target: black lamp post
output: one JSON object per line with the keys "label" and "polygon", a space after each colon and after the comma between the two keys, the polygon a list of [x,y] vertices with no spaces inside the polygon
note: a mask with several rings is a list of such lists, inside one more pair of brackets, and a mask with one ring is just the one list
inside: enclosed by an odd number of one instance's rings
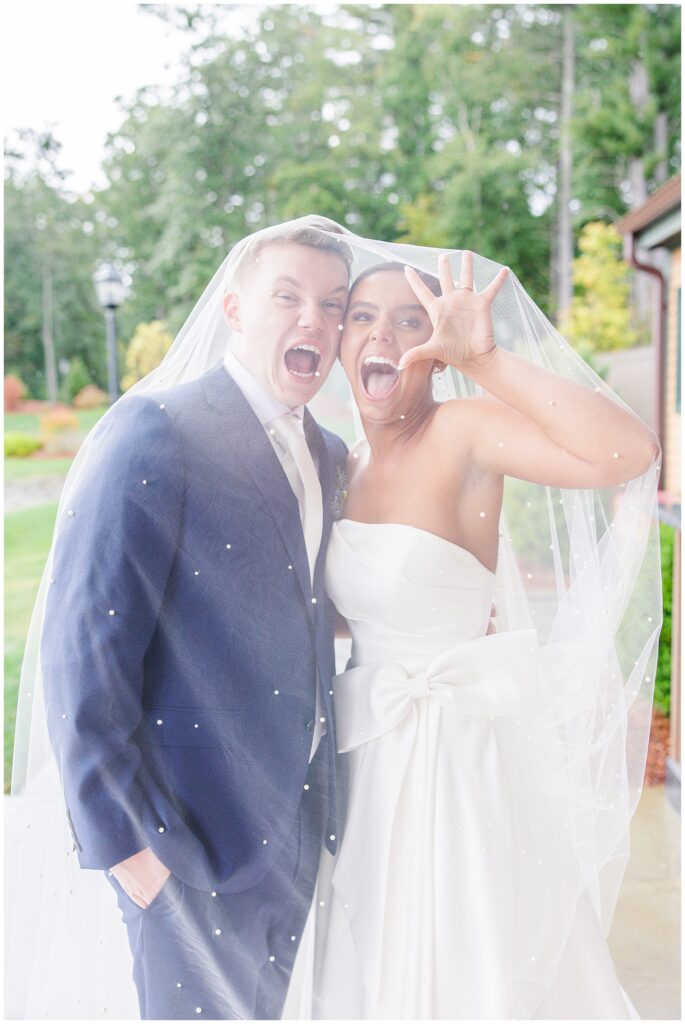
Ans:
{"label": "black lamp post", "polygon": [[119,390],[116,339],[115,310],[123,303],[125,295],[125,287],[123,279],[111,262],[104,262],[93,275],[93,280],[99,304],[103,307],[105,313],[108,378],[108,387],[110,403],[114,403],[119,396]]}

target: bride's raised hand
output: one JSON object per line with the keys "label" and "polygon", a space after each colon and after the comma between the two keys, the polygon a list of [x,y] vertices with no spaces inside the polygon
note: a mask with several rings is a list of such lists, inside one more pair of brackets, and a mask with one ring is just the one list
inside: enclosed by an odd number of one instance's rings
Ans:
{"label": "bride's raised hand", "polygon": [[413,268],[405,266],[406,278],[416,296],[426,310],[433,326],[433,334],[427,342],[411,349],[402,356],[398,366],[401,370],[420,360],[436,360],[467,371],[469,366],[477,365],[496,348],[491,313],[492,303],[507,278],[509,270],[504,266],[484,291],[477,294],[473,282],[473,254],[466,250],[462,257],[461,281],[455,285],[447,254],[439,257],[439,277],[442,294],[436,297]]}

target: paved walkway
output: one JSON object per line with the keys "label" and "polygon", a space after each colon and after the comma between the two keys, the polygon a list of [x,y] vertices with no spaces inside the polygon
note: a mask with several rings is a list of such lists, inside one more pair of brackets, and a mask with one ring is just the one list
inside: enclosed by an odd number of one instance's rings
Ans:
{"label": "paved walkway", "polygon": [[56,475],[41,477],[31,477],[24,479],[5,481],[4,508],[5,514],[21,511],[27,508],[58,501],[64,482],[64,477]]}
{"label": "paved walkway", "polygon": [[632,823],[631,832],[632,852],[609,936],[609,944],[623,985],[643,1019],[681,1020],[680,941],[681,882],[680,873],[680,815],[667,800],[664,785],[645,787]]}

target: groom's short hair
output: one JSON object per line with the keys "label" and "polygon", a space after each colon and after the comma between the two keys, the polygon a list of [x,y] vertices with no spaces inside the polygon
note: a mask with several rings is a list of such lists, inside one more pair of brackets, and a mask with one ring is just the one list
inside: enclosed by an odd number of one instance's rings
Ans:
{"label": "groom's short hair", "polygon": [[321,217],[316,222],[306,226],[276,228],[272,231],[261,233],[259,237],[248,241],[231,276],[231,284],[239,284],[245,281],[246,272],[257,262],[260,253],[267,248],[280,245],[293,244],[303,245],[316,250],[332,253],[341,259],[349,275],[353,259],[352,249],[341,239],[331,237],[332,234],[344,235],[343,229],[334,221]]}

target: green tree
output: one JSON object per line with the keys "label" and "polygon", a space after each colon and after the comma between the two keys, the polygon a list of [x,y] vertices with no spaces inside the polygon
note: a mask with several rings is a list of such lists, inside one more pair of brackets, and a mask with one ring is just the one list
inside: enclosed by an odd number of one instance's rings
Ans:
{"label": "green tree", "polygon": [[[578,56],[578,86],[574,121],[576,221],[580,227],[586,220],[616,220],[630,207],[641,203],[660,181],[680,167],[680,12],[678,7],[658,4],[580,4],[574,9],[580,41]],[[655,125],[664,125],[665,148],[662,153]]]}
{"label": "green tree", "polygon": [[[553,49],[560,30],[555,20],[539,18],[529,6],[515,5],[493,8],[483,5],[409,5],[394,8],[396,46],[387,53],[383,76],[393,87],[386,98],[398,131],[398,177],[406,189],[401,207],[403,238],[420,243],[472,249],[511,266],[541,306],[548,308],[551,219],[556,145],[548,127],[556,121],[558,71]],[[418,138],[419,166],[410,157],[414,138]],[[413,114],[416,101],[422,113]]]}
{"label": "green tree", "polygon": [[[56,359],[80,357],[86,365],[90,378],[100,382],[105,376],[102,315],[97,306],[91,278],[98,255],[98,223],[88,202],[68,192],[64,184],[64,174],[58,169],[59,145],[51,134],[23,131],[12,136],[6,151],[6,167],[4,193],[5,213],[5,349],[6,371],[19,374],[34,397],[47,397],[45,356],[43,338],[45,329],[53,340]],[[45,302],[46,280],[49,284],[50,303]]]}
{"label": "green tree", "polygon": [[164,317],[175,330],[224,254],[238,237],[278,220],[315,211],[345,220],[359,231],[394,236],[397,211],[393,203],[393,175],[385,170],[389,161],[378,141],[382,130],[375,76],[380,56],[359,30],[357,22],[344,9],[324,16],[311,8],[289,5],[267,9],[237,37],[221,35],[211,17],[205,32],[199,32],[194,11],[183,15],[194,43],[173,96],[166,100],[154,89],[139,90],[120,129],[108,139],[105,169],[112,184],[99,198],[126,246],[117,255],[130,261],[135,290],[121,315],[122,329],[129,334],[140,321]]}
{"label": "green tree", "polygon": [[[115,258],[130,272],[134,285],[117,318],[122,337],[131,337],[138,324],[163,319],[174,334],[235,239],[270,223],[312,211],[329,215],[365,235],[474,250],[510,266],[546,313],[554,314],[558,264],[559,168],[562,151],[573,160],[570,207],[576,239],[586,221],[614,221],[632,203],[631,184],[642,175],[648,191],[679,165],[679,22],[677,9],[666,5],[414,4],[278,5],[251,10],[239,32],[223,29],[221,5],[150,5],[142,9],[186,32],[188,46],[177,85],[169,91],[147,86],[121,106],[122,124],[108,139],[104,165],[109,185],[81,199],[68,193],[63,177],[55,177],[56,147],[48,139],[33,163],[19,155],[9,168],[6,184],[6,328],[8,367],[20,373],[35,394],[44,393],[41,296],[47,254],[51,255],[56,356],[81,355],[93,380],[105,383],[103,331],[90,280],[97,258]],[[561,109],[563,17],[572,22],[576,68],[570,136]]]}

